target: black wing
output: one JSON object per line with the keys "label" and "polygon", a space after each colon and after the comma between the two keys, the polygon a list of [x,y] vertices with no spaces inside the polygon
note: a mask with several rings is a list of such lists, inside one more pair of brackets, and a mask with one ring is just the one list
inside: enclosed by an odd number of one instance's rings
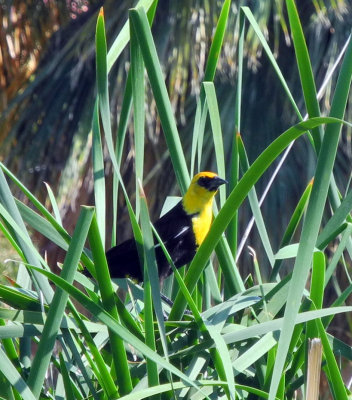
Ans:
{"label": "black wing", "polygon": [[[176,267],[178,268],[190,262],[194,257],[196,250],[196,245],[195,238],[192,227],[192,219],[193,215],[189,215],[184,211],[181,200],[178,204],[162,217],[154,224],[157,231],[169,253]],[[155,249],[159,270],[159,274],[161,277],[165,277],[171,274],[172,270],[168,263],[160,246],[156,245]]]}
{"label": "black wing", "polygon": [[121,278],[130,277],[139,281],[143,280],[142,268],[141,270],[138,254],[136,243],[134,239],[130,239],[112,248],[106,252],[106,255],[111,277],[114,278]]}
{"label": "black wing", "polygon": [[[162,217],[153,224],[166,247],[176,267],[180,267],[190,262],[194,257],[196,250],[196,246],[195,237],[192,228],[192,216],[188,215],[184,210],[181,201],[178,204]],[[111,276],[113,278],[119,278],[130,277],[139,281],[143,281],[143,275],[139,260],[136,243],[134,239],[129,239],[121,244],[110,249],[106,254]],[[171,274],[172,270],[159,244],[155,238],[155,253],[160,277],[165,277]]]}

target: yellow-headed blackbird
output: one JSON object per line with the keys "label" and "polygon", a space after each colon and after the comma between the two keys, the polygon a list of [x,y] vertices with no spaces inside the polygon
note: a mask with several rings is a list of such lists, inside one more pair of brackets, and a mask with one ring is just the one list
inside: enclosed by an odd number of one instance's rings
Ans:
{"label": "yellow-headed blackbird", "polygon": [[[176,267],[178,268],[190,262],[193,258],[198,248],[203,241],[210,228],[212,220],[212,210],[213,198],[217,191],[219,186],[227,182],[219,177],[214,172],[201,172],[194,176],[186,193],[182,199],[177,205],[156,221],[154,225],[158,233],[170,255]],[[110,272],[111,278],[120,278],[129,277],[139,281],[143,281],[143,274],[138,255],[136,243],[134,239],[130,239],[110,249],[106,254]],[[171,274],[172,270],[160,246],[155,239],[155,253],[160,279],[164,278]]]}

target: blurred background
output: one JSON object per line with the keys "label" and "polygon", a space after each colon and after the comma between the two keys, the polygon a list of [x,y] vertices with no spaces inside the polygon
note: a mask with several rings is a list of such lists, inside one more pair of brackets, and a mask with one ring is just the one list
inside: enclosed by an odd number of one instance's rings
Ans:
{"label": "blurred background", "polygon": [[[103,5],[106,22],[108,45],[112,43],[128,17],[128,9],[134,6],[134,1],[60,0],[11,1],[0,0],[0,155],[1,159],[31,191],[49,206],[44,181],[50,185],[59,203],[64,226],[71,233],[81,204],[93,204],[93,192],[91,158],[91,121],[96,92],[95,83],[95,27],[98,10]],[[190,157],[191,139],[197,98],[204,73],[205,63],[222,2],[213,0],[159,0],[152,30],[174,110],[184,150]],[[237,74],[238,12],[240,5],[246,5],[251,9],[274,54],[303,116],[305,109],[293,48],[290,39],[284,1],[280,0],[259,1],[234,1],[231,7],[229,22],[215,80],[215,85],[221,114],[225,148],[230,150],[237,129],[234,125]],[[272,140],[298,120],[253,30],[247,27],[245,33],[245,56],[242,95],[241,132],[251,163]],[[351,2],[347,0],[296,0],[309,50],[318,90],[348,37],[352,21]],[[270,221],[270,237],[274,251],[278,248],[280,239],[299,197],[313,175],[316,157],[306,138],[297,141],[267,197],[262,207],[265,221]],[[147,118],[146,122],[145,185],[152,217],[157,217],[167,194],[179,194],[152,95],[146,95]],[[129,64],[128,47],[114,66],[109,76],[113,132],[117,130],[122,97]],[[344,128],[336,168],[337,182],[344,193],[351,172],[351,132]],[[134,170],[133,128],[131,124],[126,142],[121,170],[132,199],[135,185],[133,176]],[[118,242],[129,236],[130,229],[124,203],[121,198],[118,225]],[[60,253],[49,242],[38,237],[38,247],[47,251],[52,263],[60,259]],[[256,249],[259,260],[265,271],[266,260],[261,258],[262,248],[254,228],[248,243]],[[213,169],[214,162],[212,150],[205,142],[203,169]],[[329,83],[321,107],[325,115],[329,110],[329,96],[335,85],[336,73]],[[240,212],[240,232],[244,231],[250,217],[249,207],[245,203]],[[251,261],[246,249],[239,264],[244,276],[251,270]],[[272,169],[256,185],[259,197],[264,190]],[[351,106],[345,119],[351,120]],[[106,173],[111,172],[107,156]],[[212,134],[208,125],[205,134]]]}

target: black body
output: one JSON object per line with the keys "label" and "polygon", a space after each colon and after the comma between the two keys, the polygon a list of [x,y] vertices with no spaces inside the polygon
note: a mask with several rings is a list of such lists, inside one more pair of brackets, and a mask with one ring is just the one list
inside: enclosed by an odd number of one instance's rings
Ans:
{"label": "black body", "polygon": [[[192,217],[195,215],[189,215],[184,211],[181,200],[176,206],[155,222],[154,226],[168,251],[176,267],[178,268],[190,262],[193,258],[197,250],[195,238],[192,227]],[[111,278],[122,278],[129,277],[139,281],[143,281],[143,272],[140,263],[136,243],[134,239],[130,239],[108,250],[106,254],[110,272]],[[155,238],[155,254],[160,278],[165,278],[171,274],[172,270],[157,240]]]}

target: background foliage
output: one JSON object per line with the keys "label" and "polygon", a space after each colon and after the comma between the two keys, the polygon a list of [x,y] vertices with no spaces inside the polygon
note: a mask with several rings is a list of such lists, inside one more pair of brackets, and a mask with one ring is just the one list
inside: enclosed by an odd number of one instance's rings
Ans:
{"label": "background foliage", "polygon": [[[1,6],[4,30],[2,29],[0,71],[3,90],[1,128],[3,141],[1,154],[7,165],[44,200],[45,191],[41,182],[47,181],[57,194],[62,216],[68,229],[77,214],[77,205],[92,202],[92,187],[89,183],[91,172],[89,161],[91,142],[89,136],[95,84],[94,53],[93,39],[96,11],[103,2],[56,2],[25,4],[19,1],[11,7],[5,3]],[[195,97],[199,92],[214,27],[222,4],[214,1],[170,2],[163,0],[157,8],[153,32],[186,156],[190,157],[191,135],[195,110]],[[242,86],[241,132],[251,161],[271,142],[277,131],[282,131],[297,120],[279,83],[274,77],[270,63],[263,53],[260,42],[252,29],[245,31],[244,59],[245,63]],[[346,28],[351,22],[351,3],[340,0],[336,2],[297,2],[311,58],[318,89],[334,62],[349,33]],[[264,214],[276,222],[277,229],[270,232],[271,238],[278,246],[281,236],[282,225],[287,223],[286,210],[292,210],[305,185],[312,176],[315,157],[307,143],[300,141],[279,173],[280,178],[262,206]],[[246,2],[270,44],[298,105],[303,106],[293,48],[287,26],[288,20],[284,4],[280,1]],[[226,149],[230,149],[234,130],[238,34],[236,28],[239,3],[232,3],[215,79]],[[174,191],[173,180],[164,178],[170,166],[153,99],[147,102],[145,170],[151,172],[144,177],[149,190],[152,215],[158,215],[165,197]],[[117,60],[109,76],[111,97],[112,127],[116,131],[121,104],[123,85],[126,77],[127,53]],[[108,45],[119,31],[133,2],[125,1],[117,7],[114,1],[105,1]],[[343,136],[337,164],[337,179],[342,182],[349,177],[348,161],[351,156],[349,134]],[[132,131],[130,127],[121,172],[129,182],[134,163]],[[204,156],[204,169],[214,169],[214,158],[209,150]],[[244,209],[239,221],[244,229],[250,216]],[[259,194],[265,189],[267,178],[259,182]],[[251,240],[252,246],[261,246],[255,233]],[[335,74],[328,84],[328,93],[334,84]],[[330,105],[326,102],[322,104],[323,113]],[[120,218],[121,224],[126,226],[126,219]],[[153,192],[157,192],[161,195],[154,199]],[[30,77],[30,81],[25,81],[23,75]],[[298,180],[297,171],[302,175]],[[44,247],[51,245],[43,242]]]}

